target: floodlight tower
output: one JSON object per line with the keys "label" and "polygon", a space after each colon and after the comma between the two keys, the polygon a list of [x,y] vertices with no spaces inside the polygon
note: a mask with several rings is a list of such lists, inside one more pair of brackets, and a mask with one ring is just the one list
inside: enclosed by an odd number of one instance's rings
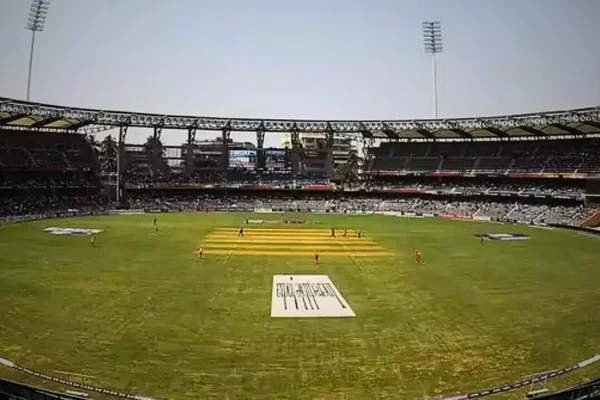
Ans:
{"label": "floodlight tower", "polygon": [[36,32],[40,32],[43,31],[49,7],[49,0],[32,0],[28,21],[25,28],[32,31],[32,35],[30,55],[29,66],[27,89],[27,102],[30,98],[30,93],[32,69],[35,38]]}
{"label": "floodlight tower", "polygon": [[433,114],[435,120],[438,116],[437,110],[438,106],[437,93],[437,83],[436,60],[436,54],[443,52],[441,22],[439,21],[425,21],[422,23],[423,31],[423,40],[425,53],[431,55],[432,67],[433,91]]}

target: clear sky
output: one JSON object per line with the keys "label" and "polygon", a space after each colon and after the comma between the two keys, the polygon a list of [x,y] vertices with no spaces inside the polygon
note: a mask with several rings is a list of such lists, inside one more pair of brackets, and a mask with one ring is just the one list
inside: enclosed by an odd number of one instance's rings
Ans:
{"label": "clear sky", "polygon": [[[220,116],[344,119],[393,119],[430,118],[432,114],[431,63],[423,51],[421,25],[422,20],[442,20],[445,52],[438,57],[439,117],[496,115],[600,105],[600,0],[363,0],[210,0],[52,0],[45,29],[37,36],[31,100],[66,105],[135,111]],[[29,0],[0,0],[0,97],[25,98],[31,32],[24,29],[30,5]],[[164,132],[164,143],[179,144],[184,136]],[[142,141],[148,132],[132,132],[131,141]],[[272,137],[265,144],[279,144],[279,138]]]}

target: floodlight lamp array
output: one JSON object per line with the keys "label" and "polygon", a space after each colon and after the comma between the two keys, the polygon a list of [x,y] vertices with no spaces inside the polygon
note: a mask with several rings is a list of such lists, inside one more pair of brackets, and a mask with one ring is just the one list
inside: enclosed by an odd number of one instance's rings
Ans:
{"label": "floodlight lamp array", "polygon": [[48,0],[33,0],[32,2],[28,19],[26,26],[26,29],[33,31],[43,31],[48,12],[50,1]]}
{"label": "floodlight lamp array", "polygon": [[443,48],[441,26],[441,21],[424,21],[422,27],[423,25],[423,40],[424,48],[426,53],[431,54],[439,53],[443,52]]}

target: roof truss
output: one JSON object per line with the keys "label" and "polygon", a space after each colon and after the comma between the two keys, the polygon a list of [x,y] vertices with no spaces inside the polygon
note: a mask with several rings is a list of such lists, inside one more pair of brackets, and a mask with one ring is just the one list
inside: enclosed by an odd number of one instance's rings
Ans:
{"label": "roof truss", "polygon": [[[531,134],[543,136],[543,132],[536,127],[553,126],[565,132],[576,135],[586,134],[572,126],[576,124],[584,124],[600,130],[600,106],[573,110],[482,118],[463,118],[440,120],[391,120],[381,121],[363,120],[311,120],[231,118],[136,113],[106,110],[64,107],[54,105],[34,103],[0,97],[0,113],[6,117],[0,118],[0,126],[8,124],[29,117],[37,122],[22,125],[33,129],[59,129],[73,131],[95,132],[121,126],[149,128],[159,127],[165,129],[194,129],[212,131],[228,130],[242,132],[255,132],[259,130],[266,132],[290,132],[293,128],[300,132],[320,133],[324,134],[331,130],[337,133],[357,138],[372,138],[374,132],[381,132],[390,139],[402,138],[408,132],[418,132],[423,138],[436,138],[440,131],[450,131],[462,138],[472,138],[471,132],[478,130],[490,132],[490,136],[504,137],[508,136],[507,131],[513,129],[521,129]],[[63,121],[66,125],[60,129],[47,126],[57,121]]]}

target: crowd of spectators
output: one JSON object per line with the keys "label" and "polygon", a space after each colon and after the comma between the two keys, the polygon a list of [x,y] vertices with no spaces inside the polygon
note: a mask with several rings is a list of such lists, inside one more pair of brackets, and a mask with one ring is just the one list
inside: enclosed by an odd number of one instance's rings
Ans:
{"label": "crowd of spectators", "polygon": [[330,184],[331,182],[325,173],[297,174],[293,176],[289,173],[266,173],[258,174],[254,172],[242,171],[231,171],[225,172],[207,170],[207,171],[196,172],[189,174],[181,172],[172,172],[167,174],[161,173],[152,174],[140,172],[132,172],[126,175],[126,181],[129,187],[147,188],[165,185],[219,185],[226,186],[249,185],[267,185],[288,186],[310,184]]}
{"label": "crowd of spectators", "polygon": [[396,190],[433,191],[441,191],[450,194],[487,194],[506,193],[527,196],[533,195],[542,196],[572,196],[581,195],[584,190],[583,185],[567,184],[563,182],[540,181],[521,183],[489,180],[485,181],[471,181],[463,179],[461,180],[452,180],[406,181],[398,180],[394,182],[371,181],[367,184],[359,184],[354,188],[374,191],[381,190]]}
{"label": "crowd of spectators", "polygon": [[[215,210],[219,209],[242,210],[267,209],[288,212],[329,212],[334,213],[397,212],[463,216],[485,218],[501,221],[532,223],[555,223],[569,225],[577,225],[595,209],[578,204],[569,205],[529,204],[511,200],[495,201],[463,198],[459,200],[406,197],[393,198],[367,197],[337,197],[313,195],[296,198],[258,196],[222,195],[181,195],[159,194],[139,190],[133,192],[128,199],[130,208],[157,211]],[[74,191],[65,189],[48,191],[0,191],[0,218],[12,217],[22,215],[48,215],[73,212],[86,213],[98,213],[114,209],[116,205],[96,190]]]}
{"label": "crowd of spectators", "polygon": [[301,199],[280,197],[267,198],[263,197],[239,196],[216,197],[207,195],[197,196],[149,196],[140,193],[131,197],[131,206],[138,209],[172,211],[195,210],[199,211],[219,209],[242,210],[267,209],[286,212],[320,212],[343,213],[370,212],[398,212],[445,215],[486,217],[498,221],[547,224],[554,223],[576,226],[585,218],[595,212],[595,208],[581,205],[551,205],[529,204],[514,202],[501,202],[474,200],[470,201],[462,201],[410,198],[381,199],[376,197],[368,198],[326,198],[318,196],[306,197]]}
{"label": "crowd of spectators", "polygon": [[98,194],[66,193],[46,193],[23,193],[0,196],[0,219],[6,219],[11,217],[24,216],[46,216],[50,217],[56,215],[74,213],[100,213],[114,206],[107,198]]}
{"label": "crowd of spectators", "polygon": [[[374,193],[370,193],[368,198],[347,195],[333,199],[331,193],[320,196],[294,198],[259,196],[216,195],[188,196],[156,196],[150,191],[138,190],[146,188],[159,188],[163,185],[203,185],[239,187],[245,185],[269,185],[288,188],[310,185],[332,184],[327,173],[291,174],[287,172],[260,172],[240,170],[224,172],[209,169],[191,174],[137,170],[126,172],[125,179],[130,190],[129,206],[133,208],[172,211],[180,210],[237,209],[249,210],[259,208],[286,211],[351,213],[356,212],[397,212],[484,217],[502,221],[516,221],[528,223],[555,223],[576,225],[593,210],[582,205],[566,205],[530,204],[517,196],[581,197],[584,185],[555,180],[519,181],[504,179],[473,180],[417,177],[391,180],[385,177],[372,177],[347,185],[345,189],[371,192],[385,190],[431,191],[446,195],[444,199],[415,197],[380,198]],[[28,215],[43,215],[104,212],[116,206],[100,193],[102,188],[99,178],[94,151],[83,136],[73,134],[0,131],[0,218]],[[495,164],[488,159],[503,157],[512,160],[505,165],[539,165],[541,159],[545,168],[557,171],[564,167],[593,171],[600,162],[600,139],[588,139],[576,141],[549,142],[489,143],[439,143],[385,144],[377,149],[375,156],[385,159],[396,159],[398,165],[443,165],[442,161],[456,166],[467,165],[458,159],[464,159],[477,165],[485,158],[488,166]],[[516,196],[508,198],[503,196],[493,200],[481,200],[483,195],[504,195]],[[467,198],[469,194],[480,195],[476,198]]]}
{"label": "crowd of spectators", "polygon": [[100,188],[100,182],[96,175],[91,171],[61,171],[57,172],[20,172],[4,173],[0,172],[0,188],[11,189],[42,189],[65,188]]}

